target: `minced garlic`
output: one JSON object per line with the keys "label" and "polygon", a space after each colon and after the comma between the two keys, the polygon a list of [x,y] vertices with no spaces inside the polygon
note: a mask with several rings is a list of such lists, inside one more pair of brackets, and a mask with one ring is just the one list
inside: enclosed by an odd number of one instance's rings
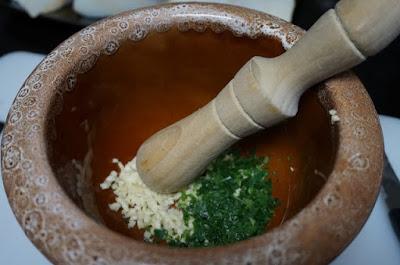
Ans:
{"label": "minced garlic", "polygon": [[[136,226],[140,229],[146,229],[145,236],[146,240],[151,241],[154,235],[154,230],[160,229],[164,229],[170,232],[172,237],[181,236],[185,230],[191,229],[184,223],[182,211],[174,207],[175,202],[178,201],[182,193],[168,194],[161,194],[154,192],[145,186],[138,173],[136,167],[136,158],[124,165],[116,159],[112,161],[120,167],[120,174],[113,170],[101,185],[101,189],[112,189],[116,197],[116,202],[109,204],[109,208],[114,211],[121,210],[122,216],[128,220],[128,227],[132,228]],[[188,226],[192,226],[191,221]]]}
{"label": "minced garlic", "polygon": [[329,113],[331,116],[331,124],[335,124],[333,123],[338,122],[340,121],[340,117],[338,115],[336,110],[335,109],[331,109],[330,111],[329,109]]}

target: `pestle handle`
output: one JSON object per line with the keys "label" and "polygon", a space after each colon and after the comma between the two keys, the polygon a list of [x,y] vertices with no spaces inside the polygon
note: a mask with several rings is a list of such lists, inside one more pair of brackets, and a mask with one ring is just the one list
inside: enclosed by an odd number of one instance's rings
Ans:
{"label": "pestle handle", "polygon": [[400,0],[342,0],[332,9],[325,13],[301,39],[290,49],[279,57],[269,59],[256,56],[246,63],[220,93],[208,104],[182,120],[158,132],[143,143],[137,154],[137,169],[144,183],[153,190],[164,193],[177,191],[194,180],[205,168],[218,155],[240,139],[295,115],[297,111],[299,98],[307,88],[335,74],[361,63],[367,56],[374,55],[389,44],[400,32]]}
{"label": "pestle handle", "polygon": [[400,0],[343,0],[338,2],[335,9],[343,26],[358,49],[366,56],[372,56],[379,52],[392,42],[400,33]]}

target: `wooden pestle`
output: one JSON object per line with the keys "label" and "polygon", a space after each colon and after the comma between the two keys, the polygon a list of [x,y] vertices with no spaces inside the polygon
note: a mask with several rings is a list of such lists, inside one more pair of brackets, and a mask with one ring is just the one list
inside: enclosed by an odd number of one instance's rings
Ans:
{"label": "wooden pestle", "polygon": [[229,147],[242,138],[271,126],[296,114],[300,97],[307,88],[333,75],[350,68],[364,61],[366,57],[376,54],[394,40],[400,32],[400,0],[341,0],[334,9],[328,10],[293,47],[280,56],[273,59],[254,57],[246,63],[220,93],[212,101],[189,116],[158,132],[143,143],[137,154],[137,168],[141,178],[148,187],[158,192],[165,193],[177,191],[194,180],[212,160]]}

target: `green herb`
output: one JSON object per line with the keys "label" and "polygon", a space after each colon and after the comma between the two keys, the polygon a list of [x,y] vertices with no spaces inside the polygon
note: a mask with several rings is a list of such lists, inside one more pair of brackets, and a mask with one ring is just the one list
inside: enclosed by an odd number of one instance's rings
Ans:
{"label": "green herb", "polygon": [[189,247],[199,247],[223,245],[246,239],[264,232],[267,224],[273,216],[278,200],[272,197],[272,187],[271,182],[267,177],[268,173],[265,168],[268,159],[253,155],[247,156],[242,156],[236,151],[229,151],[218,158],[209,166],[203,176],[194,183],[194,192],[183,192],[177,206],[183,211],[185,224],[189,226],[192,221],[192,229],[186,231],[181,238],[169,238],[167,231],[156,231],[156,237],[162,240],[166,240],[170,245]]}

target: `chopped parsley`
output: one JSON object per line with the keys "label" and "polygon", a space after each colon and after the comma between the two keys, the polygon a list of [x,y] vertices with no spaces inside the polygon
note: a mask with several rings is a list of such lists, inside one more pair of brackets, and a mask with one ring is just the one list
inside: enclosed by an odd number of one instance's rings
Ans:
{"label": "chopped parsley", "polygon": [[183,211],[184,221],[188,229],[179,237],[172,238],[165,229],[157,229],[154,236],[160,240],[165,240],[170,245],[184,247],[208,247],[228,244],[261,234],[265,231],[266,226],[271,219],[278,204],[278,200],[272,197],[272,185],[266,170],[267,158],[259,157],[255,155],[241,156],[238,151],[228,151],[212,162],[203,175],[192,184],[193,188],[189,191],[183,191],[176,206]]}

